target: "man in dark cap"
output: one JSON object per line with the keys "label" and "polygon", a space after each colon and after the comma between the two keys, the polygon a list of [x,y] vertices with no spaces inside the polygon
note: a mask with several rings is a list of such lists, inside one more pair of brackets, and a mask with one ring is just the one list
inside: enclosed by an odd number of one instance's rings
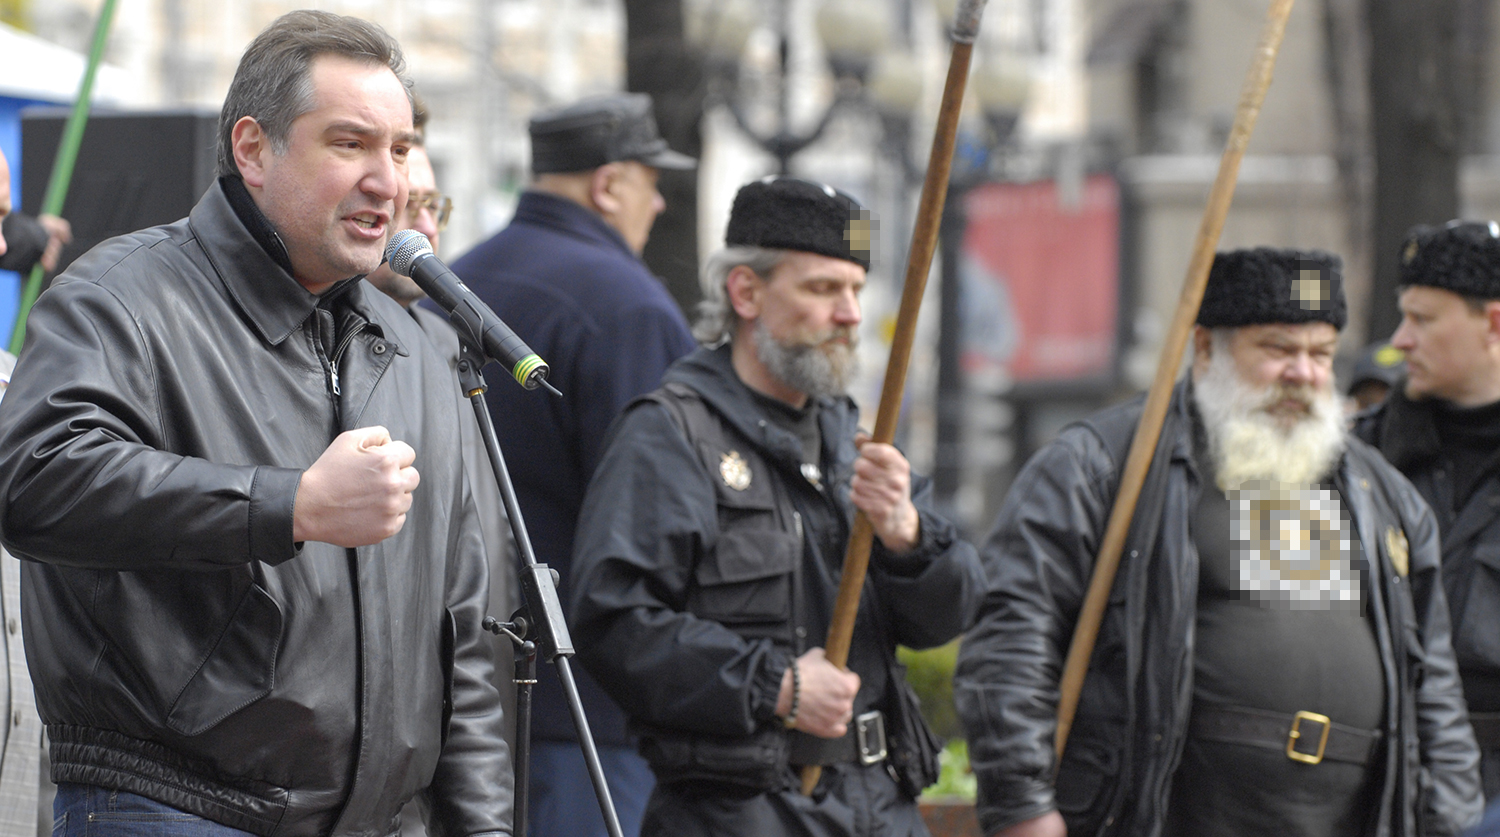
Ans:
{"label": "man in dark cap", "polygon": [[[669,149],[657,131],[649,95],[621,94],[594,98],[535,116],[531,122],[533,184],[522,196],[511,224],[455,262],[452,269],[554,369],[551,380],[563,393],[561,400],[494,386],[486,396],[538,560],[560,572],[560,590],[568,590],[574,527],[587,483],[597,463],[608,426],[631,399],[656,387],[668,365],[694,347],[685,318],[671,297],[639,257],[664,202],[656,187],[659,169],[691,169],[696,161]],[[542,665],[535,693],[530,804],[532,835],[606,835],[562,689],[553,668]],[[626,734],[624,715],[585,674],[579,674],[579,689],[626,836],[635,835],[653,778]]]}
{"label": "man in dark cap", "polygon": [[1481,814],[1477,760],[1453,659],[1433,515],[1410,484],[1370,447],[1348,438],[1332,375],[1333,350],[1347,315],[1338,259],[1330,254],[1260,248],[1217,255],[1195,329],[1192,372],[1177,386],[1139,500],[1064,756],[1057,766],[1054,747],[1060,673],[1142,407],[1140,399],[1104,411],[1066,429],[1028,463],[1014,484],[982,554],[990,583],[982,614],[961,648],[954,690],[978,784],[978,814],[985,834],[1341,837],[1458,834]]}
{"label": "man in dark cap", "polygon": [[1409,478],[1433,509],[1441,535],[1443,575],[1453,622],[1453,644],[1473,725],[1483,755],[1481,768],[1486,798],[1500,797],[1500,237],[1500,223],[1456,221],[1442,227],[1418,227],[1403,247],[1400,308],[1404,317],[1390,344],[1406,353],[1407,377],[1380,409],[1361,419],[1355,433],[1375,446]]}
{"label": "man in dark cap", "polygon": [[1387,341],[1378,341],[1367,346],[1360,355],[1351,371],[1345,391],[1351,402],[1351,411],[1366,410],[1383,402],[1394,387],[1401,383],[1406,373],[1405,354]]}
{"label": "man in dark cap", "polygon": [[[851,197],[830,187],[790,178],[773,178],[744,186],[735,199],[723,249],[710,258],[704,282],[707,299],[695,333],[704,346],[669,369],[663,387],[632,405],[617,424],[583,506],[575,548],[572,623],[581,661],[627,712],[657,779],[642,832],[653,835],[926,835],[912,798],[928,780],[902,717],[923,733],[894,658],[895,645],[930,647],[956,637],[976,610],[982,578],[975,553],[932,508],[929,482],[911,475],[907,460],[893,447],[857,438],[857,409],[846,392],[853,373],[873,220]],[[854,510],[865,512],[877,537],[846,671],[827,661],[823,649]],[[811,797],[801,795],[796,767],[824,764],[822,781]]]}

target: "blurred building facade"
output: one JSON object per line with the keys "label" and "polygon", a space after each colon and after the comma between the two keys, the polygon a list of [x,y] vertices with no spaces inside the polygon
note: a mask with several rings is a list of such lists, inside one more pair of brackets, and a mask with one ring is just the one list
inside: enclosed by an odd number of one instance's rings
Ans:
{"label": "blurred building facade", "polygon": [[[219,107],[244,47],[265,26],[284,12],[308,6],[378,21],[402,44],[417,91],[432,112],[427,138],[439,180],[460,208],[442,242],[448,255],[458,254],[507,221],[527,171],[526,120],[535,109],[585,95],[619,89],[623,75],[623,11],[618,0],[341,0],[304,3],[282,0],[120,0],[106,58],[129,73],[137,86],[135,104],[145,107]],[[41,38],[84,52],[101,0],[9,0],[12,18]]]}

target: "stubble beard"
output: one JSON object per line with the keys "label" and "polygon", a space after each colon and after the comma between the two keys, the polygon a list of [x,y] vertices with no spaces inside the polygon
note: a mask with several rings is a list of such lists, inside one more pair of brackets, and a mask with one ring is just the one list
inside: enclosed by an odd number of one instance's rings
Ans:
{"label": "stubble beard", "polygon": [[779,341],[769,332],[763,321],[757,321],[752,329],[757,358],[771,375],[786,385],[811,397],[832,397],[846,394],[858,370],[858,334],[853,328],[836,326],[806,341]]}
{"label": "stubble beard", "polygon": [[[1310,386],[1291,387],[1277,383],[1258,389],[1241,381],[1226,350],[1214,352],[1206,373],[1194,382],[1195,403],[1203,420],[1220,490],[1231,491],[1250,481],[1268,481],[1290,487],[1312,486],[1329,475],[1347,445],[1347,427],[1331,383],[1321,390]],[[1287,400],[1300,401],[1305,409],[1299,412],[1272,412]]]}

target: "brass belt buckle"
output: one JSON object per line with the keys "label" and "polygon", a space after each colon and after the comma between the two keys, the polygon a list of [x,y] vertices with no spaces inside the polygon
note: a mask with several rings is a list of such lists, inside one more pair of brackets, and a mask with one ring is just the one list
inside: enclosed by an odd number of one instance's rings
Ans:
{"label": "brass belt buckle", "polygon": [[[1331,727],[1331,720],[1326,715],[1305,711],[1297,711],[1287,738],[1286,754],[1291,760],[1313,765],[1319,764],[1323,759]],[[1296,750],[1296,745],[1303,736],[1300,726],[1304,720],[1317,722],[1323,726],[1315,754],[1310,754]]]}
{"label": "brass belt buckle", "polygon": [[855,719],[855,726],[859,763],[866,767],[883,761],[887,756],[886,736],[881,712],[877,710],[862,714]]}

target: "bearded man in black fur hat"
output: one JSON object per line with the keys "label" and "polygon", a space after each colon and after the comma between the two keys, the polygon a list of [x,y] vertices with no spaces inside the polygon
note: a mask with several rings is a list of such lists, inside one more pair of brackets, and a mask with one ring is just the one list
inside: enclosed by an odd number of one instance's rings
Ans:
{"label": "bearded man in black fur hat", "polygon": [[[642,835],[697,837],[926,837],[913,797],[935,778],[935,753],[894,656],[896,643],[916,648],[943,644],[967,627],[977,609],[983,578],[974,550],[931,506],[931,482],[915,475],[897,448],[857,437],[858,410],[845,392],[852,378],[874,219],[852,197],[830,186],[774,176],[742,187],[735,198],[723,248],[712,256],[705,272],[705,302],[694,334],[705,345],[668,369],[661,389],[633,403],[620,417],[586,495],[575,542],[571,621],[581,662],[626,712],[657,778],[643,821]],[[855,509],[867,515],[876,537],[846,670],[825,659],[823,648]],[[822,780],[810,797],[801,794],[795,767],[823,765]]]}
{"label": "bearded man in black fur hat", "polygon": [[1359,418],[1355,433],[1375,446],[1408,477],[1431,506],[1441,532],[1443,577],[1453,622],[1453,644],[1475,734],[1482,752],[1481,771],[1486,799],[1500,798],[1500,223],[1454,221],[1442,227],[1419,227],[1410,233],[1403,249],[1400,306],[1403,318],[1391,344],[1407,354],[1407,375],[1383,406]]}
{"label": "bearded man in black fur hat", "polygon": [[1346,314],[1339,259],[1328,254],[1258,248],[1217,255],[1195,329],[1192,371],[1177,387],[1140,499],[1062,763],[1054,755],[1059,676],[1143,403],[1138,399],[1076,423],[1036,454],[1017,478],[982,554],[990,584],[978,623],[965,636],[954,687],[978,784],[978,813],[984,834],[1346,837],[1457,834],[1481,814],[1476,747],[1468,725],[1451,648],[1434,517],[1412,486],[1373,449],[1347,436],[1332,375],[1332,357]]}

